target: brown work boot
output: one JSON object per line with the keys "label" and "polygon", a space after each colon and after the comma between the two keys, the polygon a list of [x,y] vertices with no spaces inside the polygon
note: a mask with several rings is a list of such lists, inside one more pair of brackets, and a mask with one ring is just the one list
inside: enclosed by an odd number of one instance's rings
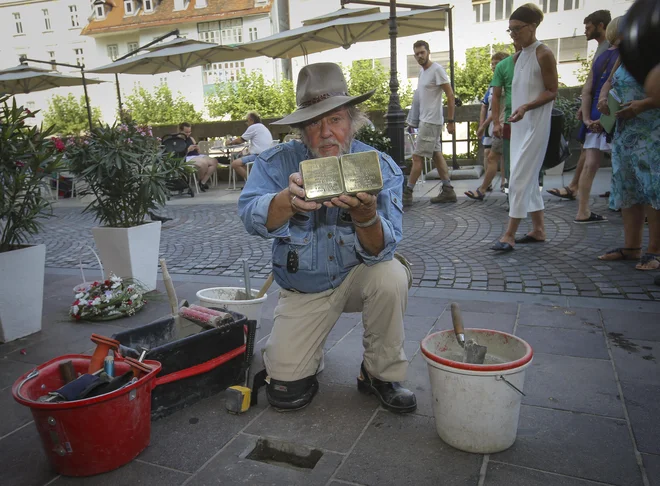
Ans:
{"label": "brown work boot", "polygon": [[403,203],[404,207],[408,207],[412,205],[413,203],[413,191],[414,190],[407,186],[404,188],[403,195]]}
{"label": "brown work boot", "polygon": [[457,197],[453,187],[451,186],[443,186],[441,192],[430,200],[431,203],[450,203],[457,202]]}

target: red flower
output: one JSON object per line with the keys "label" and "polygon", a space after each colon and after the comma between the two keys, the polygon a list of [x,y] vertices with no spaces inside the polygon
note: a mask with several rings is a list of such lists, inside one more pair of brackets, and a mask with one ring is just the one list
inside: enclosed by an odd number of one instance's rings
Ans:
{"label": "red flower", "polygon": [[127,303],[130,307],[133,303],[132,300],[128,300]]}
{"label": "red flower", "polygon": [[80,303],[79,299],[76,299],[75,302],[74,301],[72,305],[75,306],[79,305],[79,301]]}
{"label": "red flower", "polygon": [[112,283],[110,280],[105,280],[104,282],[104,286],[105,285],[109,287],[113,284]]}
{"label": "red flower", "polygon": [[65,149],[65,145],[62,140],[61,140],[58,138],[54,138],[53,140],[55,147],[56,150],[60,152],[63,152]]}
{"label": "red flower", "polygon": [[77,315],[74,315],[75,320],[80,320],[81,318],[80,314],[75,314]]}

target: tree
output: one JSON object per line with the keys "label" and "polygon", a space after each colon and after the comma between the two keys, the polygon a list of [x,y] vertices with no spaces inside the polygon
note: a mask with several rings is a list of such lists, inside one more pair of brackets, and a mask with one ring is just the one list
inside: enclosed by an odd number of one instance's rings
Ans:
{"label": "tree", "polygon": [[188,101],[180,93],[175,97],[169,87],[165,84],[161,84],[151,92],[142,87],[137,87],[133,90],[132,94],[128,96],[125,103],[133,120],[139,124],[150,125],[165,125],[176,124],[186,121],[193,123],[204,121],[201,113],[196,110],[194,104]]}
{"label": "tree", "polygon": [[222,118],[229,116],[231,120],[239,120],[244,119],[247,113],[255,110],[261,117],[268,118],[284,116],[293,112],[296,107],[295,93],[292,81],[284,79],[278,82],[274,81],[266,81],[261,71],[256,70],[248,73],[241,74],[235,82],[226,82],[216,84],[214,92],[207,96],[205,103],[210,116],[216,118]]}
{"label": "tree", "polygon": [[[344,67],[345,75],[347,79],[349,94],[354,95],[358,95],[375,89],[374,95],[360,105],[363,110],[368,111],[386,111],[388,107],[390,95],[390,71],[383,64],[369,60],[354,61],[348,69]],[[413,90],[409,81],[404,84],[400,83],[399,96],[401,108],[409,107],[412,103]]]}
{"label": "tree", "polygon": [[508,45],[496,44],[496,45],[471,48],[466,50],[466,62],[462,67],[455,62],[455,94],[465,103],[473,103],[482,98],[491,82],[493,75],[490,65],[492,54],[501,51],[513,54],[514,50],[512,45]]}
{"label": "tree", "polygon": [[572,73],[576,76],[577,81],[579,85],[584,85],[587,79],[590,72],[594,56],[593,54],[589,57],[583,60],[578,54],[576,60],[580,62],[580,67]]}
{"label": "tree", "polygon": [[[47,127],[54,126],[54,132],[63,135],[78,135],[82,132],[89,130],[89,124],[86,105],[84,95],[77,100],[73,93],[67,96],[55,95],[51,97],[48,103],[48,108],[44,113],[44,125]],[[98,125],[98,122],[101,117],[101,110],[97,107],[91,107],[93,125]]]}

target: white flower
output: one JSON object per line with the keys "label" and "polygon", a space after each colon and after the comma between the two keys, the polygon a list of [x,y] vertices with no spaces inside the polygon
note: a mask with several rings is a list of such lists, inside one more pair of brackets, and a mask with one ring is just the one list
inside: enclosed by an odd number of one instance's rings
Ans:
{"label": "white flower", "polygon": [[79,306],[83,306],[87,305],[88,301],[84,299],[80,299],[79,302]]}
{"label": "white flower", "polygon": [[132,296],[131,294],[130,300],[136,301],[134,300],[136,300],[140,297],[139,296],[138,294],[133,294]]}
{"label": "white flower", "polygon": [[81,292],[81,293],[76,294],[75,297],[76,299],[80,299],[84,297],[85,294]]}
{"label": "white flower", "polygon": [[100,297],[96,297],[92,302],[91,304],[94,306],[98,306],[101,302],[101,298]]}
{"label": "white flower", "polygon": [[106,301],[108,301],[113,297],[113,293],[111,291],[107,290],[106,290],[104,294],[106,299]]}
{"label": "white flower", "polygon": [[121,286],[121,281],[117,282],[113,283],[113,284],[111,288],[114,289],[115,289]]}
{"label": "white flower", "polygon": [[77,305],[72,307],[71,311],[73,315],[77,315],[79,311],[79,307]]}

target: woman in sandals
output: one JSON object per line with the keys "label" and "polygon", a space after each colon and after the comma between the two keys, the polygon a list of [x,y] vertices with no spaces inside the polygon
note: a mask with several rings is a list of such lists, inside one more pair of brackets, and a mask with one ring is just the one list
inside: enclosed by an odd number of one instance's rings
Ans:
{"label": "woman in sandals", "polygon": [[[644,88],[630,73],[624,66],[627,60],[623,58],[624,64],[617,69],[613,77],[612,88],[623,101],[622,109],[616,112],[617,123],[612,144],[612,184],[610,198],[610,208],[621,210],[624,227],[624,247],[609,251],[597,258],[604,261],[641,259],[635,267],[640,270],[660,270],[660,110],[654,100],[645,93]],[[623,47],[627,43],[640,42],[657,49],[657,29],[642,29],[634,25],[634,19],[630,18],[633,8],[621,22],[623,33]],[[649,234],[647,251],[642,255],[642,243],[645,214],[648,220]],[[599,102],[599,107],[603,113],[608,113],[607,104]],[[646,15],[641,18],[641,22],[649,22],[654,16]]]}

